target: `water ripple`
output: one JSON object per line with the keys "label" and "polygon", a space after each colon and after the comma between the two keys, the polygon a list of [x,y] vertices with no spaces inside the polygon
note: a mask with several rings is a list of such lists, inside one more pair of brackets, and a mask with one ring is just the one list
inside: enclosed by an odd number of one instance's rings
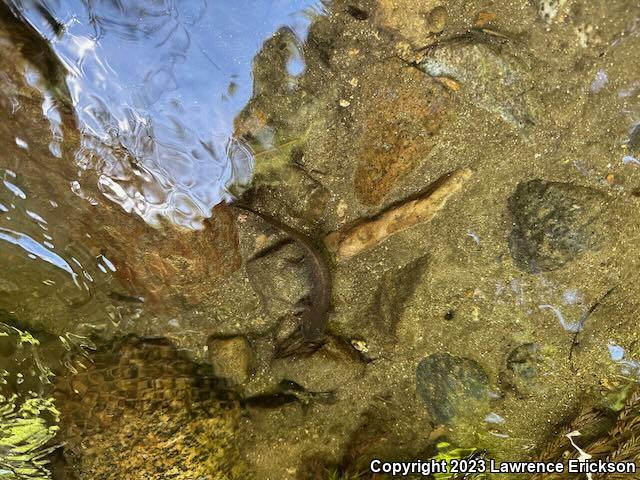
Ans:
{"label": "water ripple", "polygon": [[[82,183],[99,177],[98,187],[104,196],[157,227],[167,220],[182,227],[198,229],[217,203],[233,199],[231,191],[250,182],[253,168],[252,152],[233,135],[233,121],[252,95],[252,61],[264,42],[285,24],[303,42],[313,15],[322,9],[316,0],[209,2],[202,0],[139,0],[127,2],[76,0],[54,2],[42,0],[6,0],[15,12],[47,40],[66,70],[66,85],[82,136],[81,145],[74,159],[80,168],[77,191],[91,190]],[[298,75],[304,67],[300,54],[291,65],[292,75]],[[49,98],[43,108],[48,116],[55,115]],[[52,153],[61,157],[58,141],[51,144]]]}
{"label": "water ripple", "polygon": [[79,288],[77,277],[77,273],[73,269],[68,262],[54,252],[48,249],[28,235],[8,229],[0,227],[0,239],[14,245],[18,246],[28,253],[52,265],[61,269],[69,274],[75,283]]}

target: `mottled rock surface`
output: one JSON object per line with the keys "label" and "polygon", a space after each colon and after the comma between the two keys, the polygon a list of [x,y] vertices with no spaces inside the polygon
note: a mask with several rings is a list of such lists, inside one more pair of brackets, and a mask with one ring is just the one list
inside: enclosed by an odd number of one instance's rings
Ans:
{"label": "mottled rock surface", "polygon": [[417,391],[419,396],[433,420],[438,423],[451,423],[458,417],[470,418],[487,410],[489,398],[489,380],[483,368],[475,361],[465,358],[455,357],[448,354],[435,353],[425,358],[419,363],[416,371]]}
{"label": "mottled rock surface", "polygon": [[514,390],[519,395],[524,397],[529,395],[539,387],[539,383],[543,381],[540,377],[542,373],[541,369],[543,357],[540,351],[540,346],[533,343],[529,343],[518,346],[507,355],[505,369],[503,372],[501,380],[505,386]]}
{"label": "mottled rock surface", "polygon": [[145,340],[135,337],[128,337],[101,348],[90,356],[90,364],[85,371],[56,378],[55,399],[62,410],[61,425],[65,440],[64,457],[71,478],[91,479],[137,479],[142,478],[195,480],[201,478],[216,478],[233,479],[248,478],[233,440],[237,426],[239,409],[225,388],[225,383],[212,375],[210,366],[197,364],[188,360],[175,347],[165,340]]}
{"label": "mottled rock surface", "polygon": [[372,66],[369,73],[373,79],[362,86],[362,95],[372,101],[359,104],[355,109],[355,115],[365,120],[363,124],[355,123],[357,167],[354,179],[355,191],[359,201],[367,205],[378,205],[405,175],[410,174],[429,153],[435,144],[435,137],[446,117],[449,95],[445,88],[420,72],[397,61],[391,61]]}
{"label": "mottled rock surface", "polygon": [[514,223],[509,240],[511,256],[520,269],[530,272],[549,271],[558,269],[579,256],[582,252],[596,248],[601,242],[604,236],[602,215],[606,212],[606,196],[595,189],[565,183],[540,180],[532,180],[520,183],[509,200],[508,207]]}
{"label": "mottled rock surface", "polygon": [[247,262],[247,271],[253,287],[260,299],[265,310],[275,317],[280,317],[286,314],[291,314],[296,304],[302,300],[309,291],[309,287],[304,264],[304,252],[294,243],[288,243],[258,256]]}
{"label": "mottled rock surface", "polygon": [[216,376],[227,379],[236,384],[240,384],[246,381],[251,372],[253,360],[253,352],[249,342],[245,337],[238,336],[234,337],[211,338],[208,342],[209,357]]}
{"label": "mottled rock surface", "polygon": [[467,101],[496,115],[503,120],[520,129],[535,125],[536,115],[531,90],[530,60],[525,53],[506,37],[497,37],[490,34],[471,32],[428,47],[419,67],[431,76],[452,79],[462,85],[461,93]]}

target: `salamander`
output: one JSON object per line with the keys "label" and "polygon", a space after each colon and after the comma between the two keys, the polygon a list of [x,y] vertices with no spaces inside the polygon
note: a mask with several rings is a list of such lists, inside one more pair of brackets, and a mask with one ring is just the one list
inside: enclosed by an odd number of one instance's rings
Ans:
{"label": "salamander", "polygon": [[309,306],[302,312],[300,330],[294,334],[279,347],[280,356],[290,355],[300,348],[322,342],[328,318],[332,309],[332,278],[326,254],[323,247],[304,233],[289,226],[270,215],[256,210],[242,203],[234,202],[233,206],[258,216],[274,227],[284,232],[297,242],[305,250],[305,258],[309,266],[311,285]]}

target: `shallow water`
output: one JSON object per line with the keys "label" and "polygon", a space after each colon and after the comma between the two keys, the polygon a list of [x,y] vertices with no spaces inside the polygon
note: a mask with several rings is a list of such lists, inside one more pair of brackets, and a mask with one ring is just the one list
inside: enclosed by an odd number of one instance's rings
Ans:
{"label": "shallow water", "polygon": [[[315,2],[302,0],[295,2],[235,2],[231,5],[194,0],[185,2],[111,2],[9,2],[14,11],[50,44],[63,69],[63,85],[57,86],[68,93],[82,137],[81,146],[75,154],[80,192],[85,182],[83,172],[90,169],[97,175],[100,192],[127,211],[136,213],[151,225],[158,226],[162,220],[187,228],[202,228],[202,219],[210,216],[213,206],[232,197],[232,188],[238,190],[250,181],[253,163],[251,153],[241,140],[234,138],[234,119],[250,98],[252,91],[252,61],[265,39],[281,28],[290,28],[298,42],[303,42],[311,19],[317,14]],[[291,44],[291,72],[299,75],[304,68],[298,44]],[[55,105],[47,114],[55,121]]]}
{"label": "shallow water", "polygon": [[[156,229],[202,230],[214,207],[242,192],[252,178],[253,160],[250,148],[234,134],[234,120],[253,93],[252,61],[264,42],[282,28],[290,32],[288,75],[301,76],[305,68],[300,48],[313,18],[324,13],[324,6],[314,1],[221,3],[194,0],[189,2],[49,1],[4,2],[3,49],[13,43],[29,53],[14,66],[10,55],[3,57],[2,76],[3,139],[9,134],[18,155],[6,151],[0,163],[2,176],[0,188],[0,288],[2,320],[12,327],[27,325],[37,334],[36,344],[46,341],[53,352],[41,367],[59,374],[82,371],[88,363],[82,351],[96,348],[88,337],[98,332],[108,338],[129,333],[123,323],[144,316],[145,295],[132,292],[131,276],[120,275],[118,258],[110,259],[114,245],[98,231],[104,225],[88,227],[86,217],[95,209],[109,212],[109,203]],[[51,394],[48,381],[20,390],[20,396]],[[17,357],[13,366],[9,349],[7,368],[12,375],[23,375],[24,364]],[[60,341],[48,341],[51,324]],[[41,358],[38,345],[28,358]],[[16,392],[3,391],[3,401]],[[47,438],[35,445],[41,449]],[[147,229],[146,237],[156,235]]]}
{"label": "shallow water", "polygon": [[[105,253],[113,247],[104,236],[89,241],[101,226],[87,227],[83,214],[111,202],[155,228],[170,227],[201,229],[215,206],[239,195],[251,179],[253,167],[252,151],[234,133],[234,119],[253,94],[252,60],[266,39],[282,28],[292,32],[288,68],[292,77],[305,71],[300,49],[312,19],[323,12],[322,5],[311,2],[263,2],[258,5],[235,2],[230,6],[199,1],[181,2],[24,2],[6,2],[12,12],[26,24],[15,42],[38,57],[16,67],[21,87],[8,75],[3,76],[3,103],[9,117],[41,104],[42,122],[49,134],[44,138],[39,129],[15,130],[15,145],[24,159],[5,157],[0,205],[2,252],[11,273],[3,281],[5,294],[19,297],[26,292],[77,308],[89,302],[93,316],[88,323],[118,322],[120,314],[108,299],[101,302],[95,296],[125,297],[113,277],[118,269]],[[35,105],[21,103],[22,88],[34,89]],[[40,162],[46,162],[54,176],[35,179]],[[38,159],[26,168],[23,162],[30,157]],[[131,299],[144,301],[144,296],[130,295]],[[105,319],[98,311],[107,309]]]}

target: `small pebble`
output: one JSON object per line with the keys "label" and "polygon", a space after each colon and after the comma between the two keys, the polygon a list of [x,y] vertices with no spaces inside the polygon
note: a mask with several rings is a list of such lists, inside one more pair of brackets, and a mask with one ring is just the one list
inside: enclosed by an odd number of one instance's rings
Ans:
{"label": "small pebble", "polygon": [[346,107],[350,106],[350,102],[348,100],[344,99],[340,99],[339,104],[342,107]]}
{"label": "small pebble", "polygon": [[363,353],[367,353],[369,350],[368,346],[366,341],[358,339],[352,339],[351,342],[352,346],[358,351]]}
{"label": "small pebble", "polygon": [[494,20],[496,16],[495,13],[483,11],[480,11],[476,16],[476,20],[475,18],[474,24],[476,27],[481,28],[485,26],[493,20]]}
{"label": "small pebble", "polygon": [[16,137],[15,140],[17,146],[23,149],[28,149],[28,143],[19,137]]}
{"label": "small pebble", "polygon": [[431,33],[439,33],[443,31],[446,24],[448,15],[446,9],[442,6],[438,6],[433,9],[429,12],[427,16],[427,20],[428,28]]}

